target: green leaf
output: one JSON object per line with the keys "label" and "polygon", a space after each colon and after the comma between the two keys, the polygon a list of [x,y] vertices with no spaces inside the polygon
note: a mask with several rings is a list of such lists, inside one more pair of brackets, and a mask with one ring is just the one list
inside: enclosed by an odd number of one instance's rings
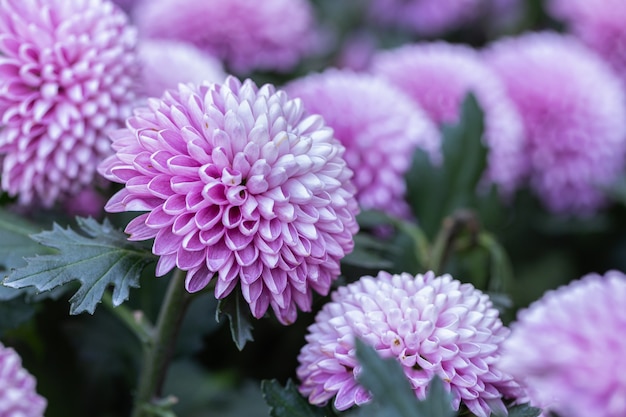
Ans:
{"label": "green leaf", "polygon": [[248,341],[253,341],[252,332],[253,327],[250,321],[250,313],[248,307],[240,293],[237,291],[226,298],[219,301],[216,312],[216,321],[220,322],[222,318],[226,315],[229,321],[232,340],[241,352]]}
{"label": "green leaf", "polygon": [[412,165],[405,176],[407,184],[407,198],[417,219],[429,238],[434,236],[444,217],[450,214],[456,209],[473,207],[478,185],[486,165],[487,149],[482,142],[483,128],[483,114],[473,94],[468,94],[462,104],[460,119],[456,125],[443,125],[442,130],[443,137],[442,150],[443,162],[435,167],[426,153],[418,148],[415,152]]}
{"label": "green leaf", "polygon": [[535,417],[539,416],[542,412],[540,408],[533,407],[526,403],[526,404],[517,405],[510,408],[509,407],[508,414],[509,417]]}
{"label": "green leaf", "polygon": [[58,250],[57,254],[38,256],[27,258],[27,265],[13,271],[4,281],[4,285],[14,288],[34,287],[40,292],[46,292],[68,283],[79,282],[80,287],[70,300],[70,314],[74,315],[85,311],[93,314],[105,291],[109,286],[113,286],[113,305],[118,306],[128,298],[130,287],[139,288],[139,277],[143,269],[156,258],[141,246],[127,241],[125,233],[113,228],[108,219],[101,224],[92,219],[76,218],[82,235],[69,228],[65,229],[54,223],[52,231],[45,231],[32,236],[35,241],[49,248],[54,248]]}
{"label": "green leaf", "polygon": [[0,336],[1,338],[6,331],[16,328],[23,323],[29,320],[34,316],[36,309],[34,305],[26,303],[21,299],[14,299],[7,301],[0,301]]}
{"label": "green leaf", "polygon": [[261,384],[261,388],[266,402],[270,408],[270,417],[322,417],[334,415],[333,411],[329,411],[328,407],[322,408],[311,405],[299,392],[291,380],[287,381],[286,387],[282,387],[278,381],[274,380],[263,380]]}
{"label": "green leaf", "polygon": [[19,216],[13,213],[0,209],[0,267],[4,267],[8,271],[14,268],[22,266],[26,264],[24,257],[33,255],[43,252],[52,252],[47,248],[42,248],[38,243],[31,239],[31,235],[40,231],[36,225],[32,224]]}
{"label": "green leaf", "polygon": [[374,349],[356,338],[356,355],[362,367],[362,371],[358,378],[359,382],[372,393],[374,402],[380,404],[383,410],[379,415],[402,417],[451,417],[455,414],[451,406],[451,397],[446,391],[441,380],[435,376],[427,389],[427,398],[423,401],[418,401],[399,363],[394,358],[382,359]]}

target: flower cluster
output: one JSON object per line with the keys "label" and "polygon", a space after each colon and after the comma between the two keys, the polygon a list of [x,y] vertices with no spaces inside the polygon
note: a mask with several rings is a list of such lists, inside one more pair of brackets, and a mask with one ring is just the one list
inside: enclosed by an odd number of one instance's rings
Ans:
{"label": "flower cluster", "polygon": [[425,398],[429,381],[437,374],[444,380],[453,397],[453,405],[457,410],[462,402],[476,416],[487,417],[492,413],[507,415],[503,399],[516,399],[524,394],[518,384],[496,366],[500,357],[500,346],[509,334],[509,329],[504,327],[488,297],[470,284],[463,284],[448,275],[437,277],[431,272],[415,276],[405,273],[397,275],[381,272],[375,277],[367,276],[334,292],[331,301],[320,310],[306,337],[307,343],[300,352],[297,374],[301,381],[300,391],[314,404],[323,404],[335,397],[334,406],[341,411],[371,400],[370,394],[356,382],[361,368],[355,357],[354,338],[359,338],[377,350],[381,356],[398,358],[418,398]]}
{"label": "flower cluster", "polygon": [[322,115],[328,125],[334,129],[336,138],[346,147],[345,158],[348,165],[354,172],[354,183],[357,189],[357,199],[362,208],[379,210],[401,217],[410,218],[410,209],[404,198],[405,194],[404,176],[416,147],[424,149],[436,159],[439,155],[440,135],[436,127],[417,104],[384,79],[367,74],[360,74],[345,70],[328,70],[321,74],[313,74],[290,83],[284,88],[291,96],[301,98],[308,111]]}
{"label": "flower cluster", "polygon": [[92,185],[95,177],[97,164],[110,152],[110,141],[107,134],[111,129],[120,127],[131,112],[131,105],[134,99],[133,84],[137,72],[134,51],[137,33],[129,26],[127,16],[113,4],[105,0],[68,1],[64,0],[1,0],[0,5],[0,91],[0,154],[2,158],[2,189],[12,196],[17,196],[22,204],[40,203],[48,207],[68,195],[75,194]]}
{"label": "flower cluster", "polygon": [[176,266],[187,271],[186,287],[189,292],[199,291],[215,279],[215,296],[220,299],[231,293],[238,284],[255,317],[262,317],[270,305],[282,323],[292,323],[296,317],[296,306],[306,311],[311,309],[312,291],[327,295],[332,281],[339,276],[339,262],[353,247],[353,235],[358,229],[354,216],[358,210],[351,181],[352,173],[342,157],[344,149],[320,116],[308,115],[299,100],[290,100],[287,95],[268,84],[258,88],[250,79],[242,83],[232,76],[222,84],[180,85],[178,90],[166,91],[161,100],[149,99],[147,108],[138,108],[128,122],[128,128],[115,132],[113,146],[117,153],[101,163],[99,170],[109,180],[125,184],[125,188],[112,197],[105,208],[110,212],[147,211],[130,222],[126,229],[132,240],[154,239],[153,252],[160,256],[156,275],[163,275]]}
{"label": "flower cluster", "polygon": [[12,348],[6,347],[0,343],[0,417],[43,417],[48,401],[36,393],[36,382],[34,377],[26,370],[22,366],[21,358]]}
{"label": "flower cluster", "polygon": [[506,85],[507,92],[523,119],[525,134],[524,154],[528,161],[530,185],[549,209],[555,212],[586,214],[594,211],[606,201],[602,186],[609,186],[623,169],[626,150],[626,96],[619,79],[603,61],[573,38],[544,31],[496,41],[484,51],[485,58]]}
{"label": "flower cluster", "polygon": [[224,61],[231,70],[241,74],[256,70],[268,70],[287,71],[293,68],[301,58],[317,50],[320,41],[312,8],[307,0],[266,0],[262,2],[252,2],[248,0],[206,0],[202,1],[190,0],[162,0],[140,2],[134,9],[132,14],[142,37],[171,39],[190,43]]}
{"label": "flower cluster", "polygon": [[621,371],[626,365],[623,353],[626,349],[626,311],[623,307],[626,302],[626,275],[617,271],[609,271],[605,275],[591,274],[558,289],[549,291],[540,299],[518,313],[517,321],[512,324],[512,334],[503,344],[502,367],[519,381],[527,384],[529,400],[535,405],[568,417],[580,417],[592,415],[600,417],[617,417],[626,415],[626,379]]}

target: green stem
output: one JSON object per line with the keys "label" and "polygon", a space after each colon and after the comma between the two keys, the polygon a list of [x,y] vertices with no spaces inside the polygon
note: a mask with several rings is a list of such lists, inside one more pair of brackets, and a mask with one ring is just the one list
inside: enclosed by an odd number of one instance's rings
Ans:
{"label": "green stem", "polygon": [[132,417],[147,417],[151,414],[145,407],[150,404],[160,396],[170,359],[185,312],[192,295],[186,291],[184,283],[185,273],[177,268],[171,279],[161,308],[154,333],[145,358],[139,379],[138,389],[135,399]]}
{"label": "green stem", "polygon": [[144,349],[152,343],[152,336],[154,329],[145,316],[142,311],[133,311],[124,305],[115,306],[112,300],[112,296],[110,292],[105,292],[102,300],[105,307],[122,321],[132,331],[142,344]]}
{"label": "green stem", "polygon": [[441,228],[436,237],[433,245],[429,262],[429,268],[437,275],[441,273],[448,257],[452,251],[454,243],[464,231],[468,232],[473,246],[476,244],[476,236],[480,230],[480,226],[478,220],[473,212],[466,210],[456,210],[451,216],[444,218]]}

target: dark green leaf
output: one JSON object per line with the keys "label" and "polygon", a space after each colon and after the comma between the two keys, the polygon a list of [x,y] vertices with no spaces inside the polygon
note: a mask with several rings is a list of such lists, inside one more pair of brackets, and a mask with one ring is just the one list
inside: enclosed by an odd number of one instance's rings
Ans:
{"label": "dark green leaf", "polygon": [[380,241],[369,235],[362,233],[358,233],[354,238],[355,246],[352,252],[347,255],[342,259],[342,263],[362,268],[380,270],[384,270],[393,266],[393,263],[381,256],[381,252],[384,251],[385,247]]}
{"label": "dark green leaf", "polygon": [[406,172],[407,198],[417,219],[429,238],[433,237],[438,229],[443,218],[452,213],[455,209],[473,207],[478,185],[486,165],[487,149],[482,142],[483,128],[483,114],[473,94],[468,94],[463,102],[459,123],[452,126],[446,125],[442,127],[443,140],[442,147],[443,162],[438,166],[433,165],[428,155],[420,149],[416,150],[411,168]]}
{"label": "dark green leaf", "polygon": [[29,236],[40,231],[38,227],[13,213],[0,209],[0,270],[3,266],[8,272],[13,268],[22,266],[26,264],[24,257],[28,256],[32,256],[39,253],[48,253],[52,252],[49,248],[45,248],[40,245]]}
{"label": "dark green leaf", "polygon": [[363,369],[358,381],[372,393],[374,402],[380,404],[382,409],[381,415],[386,415],[400,417],[451,417],[455,414],[451,406],[451,396],[446,392],[441,379],[434,377],[427,390],[428,394],[424,401],[418,401],[399,363],[394,359],[382,359],[374,349],[357,339],[356,344],[356,355]]}
{"label": "dark green leaf", "polygon": [[8,330],[14,329],[34,316],[35,312],[35,306],[24,302],[21,298],[18,298],[7,301],[0,301],[0,337]]}
{"label": "dark green leaf", "polygon": [[542,411],[540,408],[532,407],[528,404],[517,405],[509,408],[509,412],[508,417],[536,417],[540,415]]}
{"label": "dark green leaf", "polygon": [[216,321],[220,322],[223,316],[226,315],[229,321],[232,339],[235,344],[241,352],[248,341],[253,341],[252,332],[253,327],[250,321],[250,316],[249,309],[239,292],[236,292],[226,298],[219,301],[216,312]]}
{"label": "dark green leaf", "polygon": [[282,387],[278,381],[274,380],[263,380],[261,386],[265,400],[270,408],[270,413],[271,417],[323,417],[331,415],[324,408],[313,406],[299,393],[296,387],[291,380],[287,381],[286,387]]}
{"label": "dark green leaf", "polygon": [[85,312],[93,313],[107,288],[113,286],[113,303],[117,306],[128,298],[130,287],[139,287],[139,277],[143,269],[156,259],[152,254],[139,245],[128,242],[124,233],[114,228],[106,219],[102,225],[93,219],[78,218],[77,222],[83,234],[79,234],[70,228],[64,229],[55,223],[51,231],[45,231],[31,237],[36,241],[50,248],[58,249],[58,254],[39,256],[27,259],[28,264],[13,271],[4,281],[5,285],[14,288],[34,287],[42,293],[72,282],[80,282],[80,287],[70,300],[70,315]]}

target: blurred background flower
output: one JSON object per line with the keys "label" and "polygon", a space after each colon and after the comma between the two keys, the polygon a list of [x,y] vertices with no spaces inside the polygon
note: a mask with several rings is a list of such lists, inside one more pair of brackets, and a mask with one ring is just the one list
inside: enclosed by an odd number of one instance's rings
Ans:
{"label": "blurred background flower", "polygon": [[311,74],[287,84],[285,88],[291,97],[302,99],[307,112],[322,115],[326,123],[333,128],[335,136],[346,148],[344,157],[348,165],[354,172],[354,183],[357,189],[356,197],[362,208],[380,210],[392,215],[410,218],[410,209],[404,198],[406,188],[404,176],[412,160],[413,153],[418,146],[428,152],[435,162],[440,158],[440,135],[437,128],[419,106],[383,78],[368,74],[361,74],[346,70],[329,69],[322,73]]}
{"label": "blurred background flower", "polygon": [[485,59],[505,84],[507,93],[521,115],[524,123],[524,152],[529,168],[529,184],[548,209],[555,212],[588,215],[602,206],[606,201],[605,192],[600,188],[610,186],[622,171],[626,149],[626,96],[619,79],[605,61],[571,37],[550,32],[525,34],[496,41],[484,50]]}
{"label": "blurred background flower", "polygon": [[540,299],[518,313],[517,321],[512,324],[512,333],[502,346],[502,368],[526,385],[531,403],[545,409],[544,415],[551,411],[563,416],[578,417],[593,415],[600,417],[617,417],[626,414],[626,379],[620,370],[626,368],[626,360],[622,354],[626,349],[626,311],[623,307],[626,302],[626,276],[618,271],[609,271],[605,275],[591,274],[558,289],[549,291]]}
{"label": "blurred background flower", "polygon": [[136,32],[129,26],[127,16],[108,0],[69,1],[63,0],[35,0],[31,1],[3,0],[0,16],[0,92],[0,154],[2,158],[2,189],[12,196],[17,196],[21,204],[41,204],[47,207],[93,184],[97,163],[110,153],[110,141],[106,134],[112,129],[122,126],[125,118],[130,114],[134,96],[133,87],[138,70],[135,57]]}
{"label": "blurred background flower", "polygon": [[23,368],[21,358],[15,350],[0,343],[0,417],[43,417],[47,403],[46,399],[37,394],[36,389],[36,380],[27,370]]}
{"label": "blurred background flower", "polygon": [[301,59],[317,51],[319,38],[314,11],[308,0],[267,0],[261,3],[247,0],[206,0],[202,1],[188,0],[160,0],[141,2],[135,6],[132,15],[142,37],[176,40],[191,43],[202,50],[223,60],[228,70],[241,74],[257,70],[285,72],[294,69]]}
{"label": "blurred background flower", "polygon": [[485,125],[484,144],[489,148],[486,180],[498,185],[503,194],[509,194],[518,186],[526,169],[522,152],[523,129],[520,117],[506,93],[504,85],[500,83],[497,76],[480,58],[479,53],[469,46],[452,44],[444,42],[424,42],[381,51],[374,55],[371,64],[371,72],[384,77],[419,104],[437,125],[458,123],[460,115],[460,105],[466,94],[473,92],[484,112]]}

